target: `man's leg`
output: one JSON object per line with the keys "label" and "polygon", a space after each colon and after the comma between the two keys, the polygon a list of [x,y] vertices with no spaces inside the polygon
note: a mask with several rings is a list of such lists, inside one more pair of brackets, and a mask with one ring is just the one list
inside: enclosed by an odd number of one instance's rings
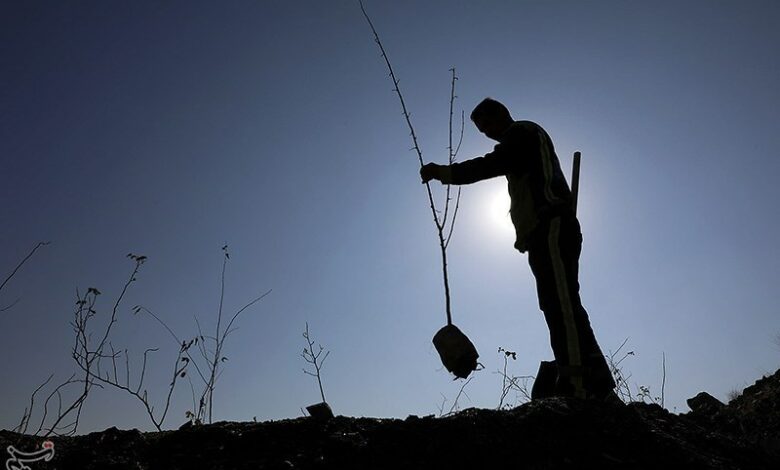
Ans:
{"label": "man's leg", "polygon": [[529,248],[529,263],[536,279],[539,302],[549,328],[552,347],[558,368],[557,394],[581,397],[592,396],[601,397],[611,392],[615,385],[605,359],[594,336],[587,313],[581,304],[579,293],[578,268],[582,239],[578,221],[574,216],[559,216],[540,224],[533,236]]}

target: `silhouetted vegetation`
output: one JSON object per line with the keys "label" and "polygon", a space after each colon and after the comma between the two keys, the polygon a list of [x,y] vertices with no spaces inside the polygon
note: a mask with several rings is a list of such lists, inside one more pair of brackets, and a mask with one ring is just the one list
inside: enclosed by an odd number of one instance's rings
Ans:
{"label": "silhouetted vegetation", "polygon": [[631,384],[629,380],[633,375],[625,369],[623,362],[630,356],[635,356],[634,350],[625,351],[624,349],[630,338],[626,338],[616,350],[605,355],[608,364],[616,384],[615,393],[624,403],[630,403],[635,401],[653,403],[664,407],[665,399],[666,373],[666,361],[665,354],[662,354],[662,381],[660,389],[660,395],[654,395],[651,391],[650,387],[646,385],[635,385],[637,390],[632,390]]}
{"label": "silhouetted vegetation", "polygon": [[[502,376],[502,391],[497,409],[512,408],[520,404],[525,403],[531,400],[529,381],[535,377],[529,375],[523,376],[517,376],[511,375],[508,369],[509,360],[516,361],[516,352],[507,350],[502,347],[498,347],[498,353],[502,355],[503,363],[503,369],[495,372]],[[504,403],[510,392],[515,392],[515,400],[511,403]]]}
{"label": "silhouetted vegetation", "polygon": [[[108,387],[128,393],[139,401],[157,430],[161,430],[170,409],[173,393],[178,381],[187,377],[193,394],[193,410],[188,410],[185,414],[191,423],[213,422],[213,397],[217,382],[222,372],[222,364],[228,360],[224,352],[225,340],[236,328],[234,324],[239,315],[266,296],[270,291],[254,299],[236,311],[224,327],[222,326],[224,311],[225,273],[229,256],[226,244],[223,249],[223,259],[219,305],[216,315],[216,330],[213,336],[204,334],[196,317],[198,336],[185,340],[180,339],[159,315],[140,304],[132,308],[132,314],[147,313],[162,325],[177,343],[178,351],[173,362],[169,384],[164,394],[163,406],[156,412],[149,390],[144,384],[148,366],[152,363],[150,353],[158,352],[159,348],[146,348],[142,356],[142,364],[136,379],[132,380],[130,356],[127,349],[116,349],[112,343],[113,329],[122,308],[124,299],[131,285],[137,281],[137,275],[148,257],[131,253],[126,256],[135,263],[117,298],[113,302],[107,323],[102,329],[92,326],[99,315],[98,304],[102,291],[90,286],[83,295],[77,290],[75,308],[71,325],[74,337],[71,356],[79,370],[52,390],[44,400],[39,424],[33,435],[74,435],[77,431],[83,408],[93,387],[104,388]],[[32,392],[29,405],[25,409],[20,423],[14,430],[23,434],[29,432],[37,394],[53,379],[53,374]],[[202,384],[199,399],[195,399],[195,387],[188,374],[189,366],[193,367]],[[65,400],[66,390],[78,387],[78,392],[72,400]],[[50,412],[56,398],[56,413]]]}

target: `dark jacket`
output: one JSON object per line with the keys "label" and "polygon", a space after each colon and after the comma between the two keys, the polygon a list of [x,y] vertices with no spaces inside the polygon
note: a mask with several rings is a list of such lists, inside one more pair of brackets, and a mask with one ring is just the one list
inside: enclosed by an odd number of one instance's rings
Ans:
{"label": "dark jacket", "polygon": [[448,173],[441,182],[449,184],[469,184],[489,178],[504,175],[508,181],[508,189],[511,200],[510,215],[516,230],[515,248],[522,252],[528,251],[528,237],[543,219],[565,213],[571,213],[572,195],[562,171],[550,137],[542,127],[530,121],[517,121],[512,124],[500,138],[493,151],[481,157],[450,165]]}

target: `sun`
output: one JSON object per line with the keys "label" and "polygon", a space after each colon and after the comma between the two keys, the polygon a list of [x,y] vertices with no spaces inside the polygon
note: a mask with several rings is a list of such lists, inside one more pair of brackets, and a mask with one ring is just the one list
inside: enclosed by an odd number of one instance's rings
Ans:
{"label": "sun", "polygon": [[490,218],[493,223],[493,227],[498,231],[504,233],[504,232],[513,233],[514,229],[509,213],[510,205],[511,201],[507,191],[506,187],[500,187],[490,194],[488,200],[488,210]]}

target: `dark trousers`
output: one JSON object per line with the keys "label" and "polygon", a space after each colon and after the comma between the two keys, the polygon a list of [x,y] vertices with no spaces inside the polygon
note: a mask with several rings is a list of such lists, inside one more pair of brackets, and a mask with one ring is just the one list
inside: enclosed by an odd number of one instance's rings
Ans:
{"label": "dark trousers", "polygon": [[536,280],[539,303],[549,328],[551,343],[558,371],[558,376],[555,391],[556,395],[584,397],[603,397],[615,388],[615,384],[605,359],[593,333],[586,310],[582,306],[579,293],[578,271],[582,242],[581,228],[575,215],[567,214],[543,220],[531,235],[528,247],[528,260]]}

